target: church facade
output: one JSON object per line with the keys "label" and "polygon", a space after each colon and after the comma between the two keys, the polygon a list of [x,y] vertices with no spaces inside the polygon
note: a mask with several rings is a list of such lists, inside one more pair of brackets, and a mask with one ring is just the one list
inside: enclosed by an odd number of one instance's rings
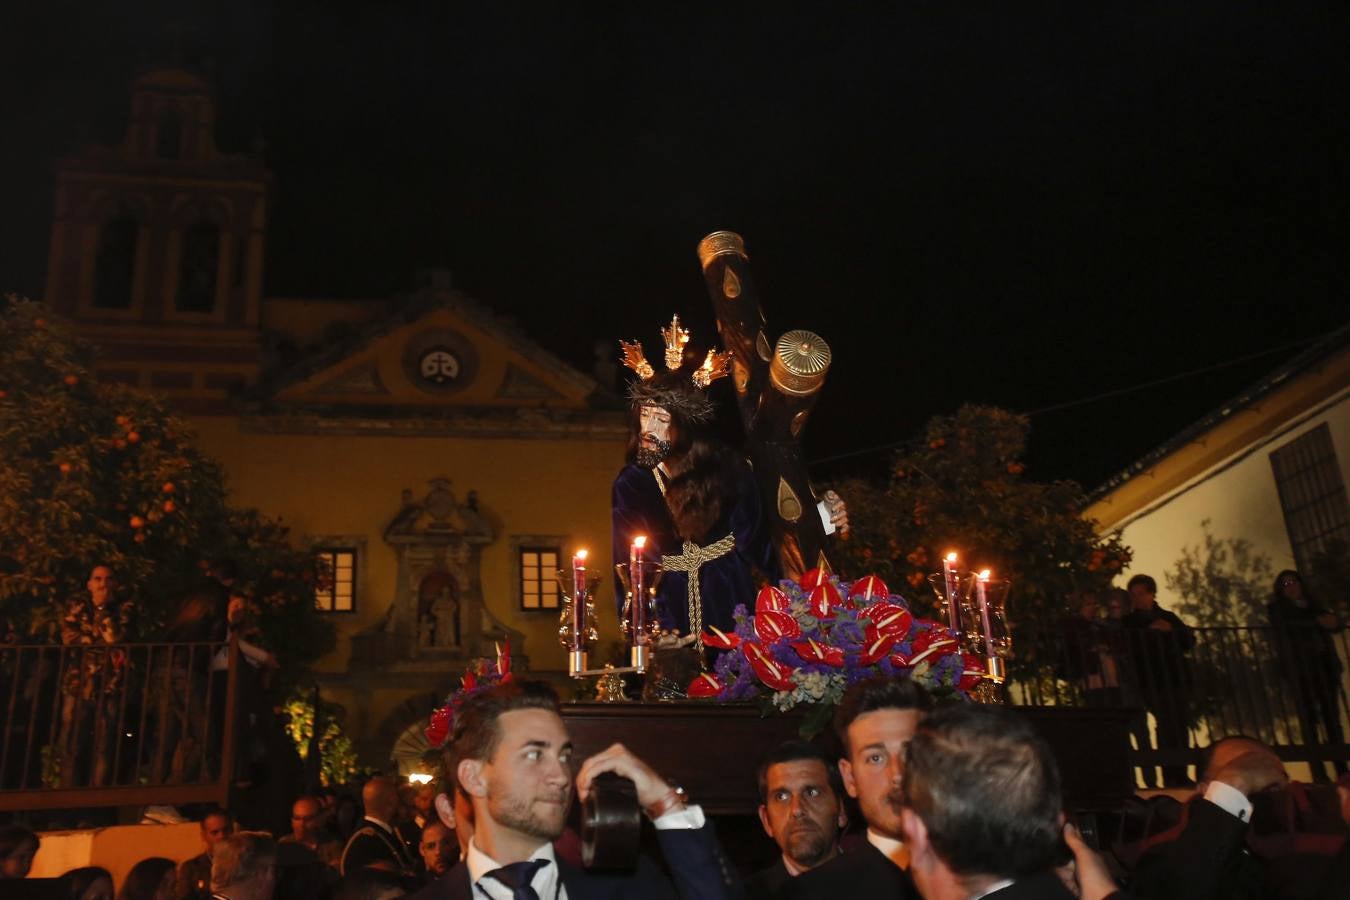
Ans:
{"label": "church facade", "polygon": [[[323,694],[347,708],[347,725],[369,763],[380,765],[395,751],[406,770],[421,750],[420,727],[470,662],[509,638],[517,666],[549,674],[566,669],[557,636],[560,595],[551,574],[579,547],[607,565],[610,481],[622,462],[627,429],[623,406],[606,386],[551,354],[482,303],[452,288],[447,272],[435,272],[412,293],[367,301],[265,297],[263,273],[272,179],[259,155],[218,152],[209,84],[190,72],[169,69],[147,73],[135,82],[127,134],[119,146],[93,148],[59,163],[45,300],[99,347],[98,377],[155,391],[189,419],[204,449],[224,464],[233,503],[284,519],[296,541],[313,548],[334,577],[314,601],[338,626],[338,647],[318,668]],[[617,635],[612,602],[598,602],[602,634]]]}

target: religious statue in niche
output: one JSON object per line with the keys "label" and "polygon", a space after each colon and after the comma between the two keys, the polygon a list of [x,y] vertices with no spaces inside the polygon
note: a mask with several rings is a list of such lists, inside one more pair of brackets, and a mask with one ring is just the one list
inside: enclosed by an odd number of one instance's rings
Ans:
{"label": "religious statue in niche", "polygon": [[457,586],[452,575],[443,571],[436,571],[424,577],[419,587],[418,620],[418,646],[424,648],[458,648],[462,640],[460,609]]}

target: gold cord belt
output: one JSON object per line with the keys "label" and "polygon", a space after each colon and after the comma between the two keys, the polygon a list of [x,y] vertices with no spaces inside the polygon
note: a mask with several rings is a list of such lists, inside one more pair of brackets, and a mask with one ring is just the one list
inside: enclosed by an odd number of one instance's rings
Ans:
{"label": "gold cord belt", "polygon": [[684,541],[682,555],[662,555],[662,566],[665,571],[688,573],[687,597],[689,610],[690,633],[695,636],[701,649],[702,643],[703,624],[699,572],[702,565],[725,556],[735,548],[735,534],[729,533],[721,539],[705,547],[701,547],[690,541]]}

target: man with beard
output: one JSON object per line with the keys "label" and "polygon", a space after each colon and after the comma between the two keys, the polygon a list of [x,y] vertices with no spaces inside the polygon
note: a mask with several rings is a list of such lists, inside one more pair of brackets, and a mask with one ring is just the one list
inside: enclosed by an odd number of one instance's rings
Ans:
{"label": "man with beard", "polygon": [[423,900],[584,900],[591,898],[715,898],[738,896],[739,888],[700,807],[686,804],[684,795],[618,743],[584,762],[576,778],[577,792],[584,800],[596,776],[609,771],[633,781],[638,802],[655,827],[657,838],[674,878],[673,886],[649,857],[640,857],[632,875],[597,874],[576,868],[556,855],[552,842],[562,835],[572,795],[573,777],[572,748],[553,689],[541,682],[510,681],[469,696],[457,711],[446,753],[446,768],[473,803],[474,832],[465,856],[449,873],[414,896]]}
{"label": "man with beard", "polygon": [[751,900],[767,900],[778,897],[790,879],[833,859],[839,852],[838,837],[848,819],[842,804],[842,786],[837,770],[820,747],[801,741],[788,741],[773,750],[761,764],[758,773],[760,797],[759,817],[764,830],[780,848],[781,856],[775,863],[748,879],[746,889]]}
{"label": "man with beard", "polygon": [[458,859],[459,851],[454,832],[436,818],[428,821],[421,831],[419,850],[424,866],[426,875],[425,881],[429,883],[446,874]]}
{"label": "man with beard", "polygon": [[[752,604],[760,583],[777,580],[778,567],[756,487],[748,465],[722,441],[702,431],[714,418],[713,405],[694,384],[686,367],[635,383],[629,391],[634,405],[628,464],[619,473],[612,486],[612,537],[615,562],[627,562],[634,538],[645,535],[647,553],[660,559],[665,570],[656,594],[656,610],[662,629],[681,635],[698,635],[709,625],[728,631],[734,627],[732,612],[737,604]],[[621,604],[625,594],[621,587],[617,592]]]}
{"label": "man with beard", "polygon": [[855,683],[846,690],[835,713],[834,728],[846,756],[838,762],[845,789],[857,801],[867,826],[866,839],[845,847],[840,856],[790,881],[783,896],[808,900],[828,900],[856,896],[910,898],[918,896],[908,874],[909,852],[902,838],[900,813],[905,766],[905,748],[933,704],[927,692],[910,679],[880,676]]}

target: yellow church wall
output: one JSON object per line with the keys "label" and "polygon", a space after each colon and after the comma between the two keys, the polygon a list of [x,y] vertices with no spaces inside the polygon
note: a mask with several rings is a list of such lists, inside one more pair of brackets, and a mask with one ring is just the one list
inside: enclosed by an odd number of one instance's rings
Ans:
{"label": "yellow church wall", "polygon": [[[610,571],[610,483],[622,463],[623,443],[616,439],[574,440],[474,439],[452,437],[277,434],[244,433],[237,418],[201,417],[192,420],[204,449],[224,464],[233,504],[256,507],[285,521],[297,543],[325,536],[366,536],[364,572],[358,574],[356,613],[332,615],[340,635],[337,649],[320,663],[320,670],[335,672],[347,669],[350,634],[381,622],[394,596],[398,559],[381,535],[399,509],[404,488],[420,499],[432,477],[447,477],[461,503],[471,490],[477,492],[481,511],[493,525],[495,540],[482,551],[482,592],[485,606],[504,623],[523,632],[532,669],[564,669],[565,657],[556,637],[557,612],[522,612],[511,576],[511,535],[564,535],[564,554],[585,546],[602,571]],[[611,580],[604,580],[597,604],[602,635],[613,640],[618,635]]]}

